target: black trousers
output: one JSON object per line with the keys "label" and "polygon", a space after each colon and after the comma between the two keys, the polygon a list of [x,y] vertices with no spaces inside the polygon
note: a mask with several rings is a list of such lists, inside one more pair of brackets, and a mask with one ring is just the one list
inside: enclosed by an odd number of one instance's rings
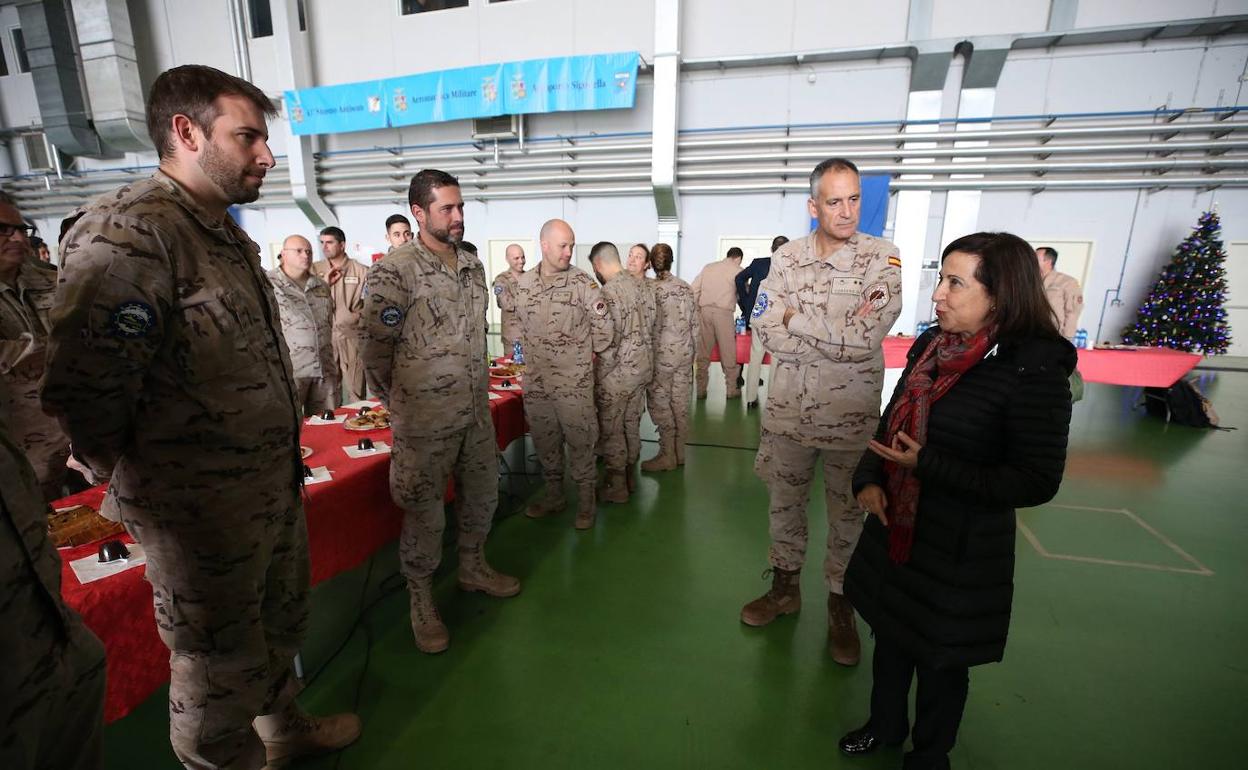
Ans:
{"label": "black trousers", "polygon": [[[873,659],[873,677],[870,724],[877,736],[887,743],[902,743],[909,733],[914,749],[906,754],[903,764],[904,770],[937,770],[950,767],[948,755],[954,746],[968,693],[969,677],[967,668],[935,669],[920,665],[901,648],[877,635]],[[918,683],[914,729],[910,730],[908,716],[908,697],[911,683],[917,674]]]}

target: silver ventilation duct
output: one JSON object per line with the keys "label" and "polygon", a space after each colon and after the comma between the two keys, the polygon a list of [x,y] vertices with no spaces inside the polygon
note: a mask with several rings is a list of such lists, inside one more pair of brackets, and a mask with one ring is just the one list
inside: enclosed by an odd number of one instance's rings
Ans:
{"label": "silver ventilation duct", "polygon": [[125,0],[73,0],[72,5],[83,69],[95,130],[109,149],[120,152],[151,150],[152,146],[146,130],[144,94],[140,80],[130,18]]}

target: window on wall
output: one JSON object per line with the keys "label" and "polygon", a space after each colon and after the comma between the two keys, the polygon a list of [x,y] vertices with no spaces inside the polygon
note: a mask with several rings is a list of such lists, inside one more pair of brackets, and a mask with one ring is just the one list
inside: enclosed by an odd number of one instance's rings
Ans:
{"label": "window on wall", "polygon": [[10,34],[14,51],[18,72],[27,73],[31,71],[23,34],[20,28],[15,27],[10,29]]}
{"label": "window on wall", "polygon": [[[248,7],[250,34],[251,38],[258,38],[269,37],[273,35],[273,25],[270,4],[269,0],[248,0]],[[300,32],[307,30],[305,10],[305,0],[297,0],[296,5]]]}
{"label": "window on wall", "polygon": [[7,60],[5,54],[5,48],[1,39],[0,42],[0,77],[9,75]]}
{"label": "window on wall", "polygon": [[468,0],[400,0],[400,14],[404,15],[466,7],[469,5]]}

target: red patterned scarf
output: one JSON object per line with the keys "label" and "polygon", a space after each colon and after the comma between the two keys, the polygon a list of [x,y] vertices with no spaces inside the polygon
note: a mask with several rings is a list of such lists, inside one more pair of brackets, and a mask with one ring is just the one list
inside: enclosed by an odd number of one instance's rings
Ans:
{"label": "red patterned scarf", "polygon": [[[926,444],[931,405],[948,391],[966,371],[984,358],[995,337],[996,327],[986,327],[968,339],[957,333],[940,333],[931,340],[910,371],[901,395],[893,406],[884,443],[891,447],[897,434],[902,431],[921,445]],[[887,475],[887,516],[889,523],[889,555],[894,563],[903,564],[908,561],[913,541],[921,483],[911,470],[886,459],[883,465]]]}

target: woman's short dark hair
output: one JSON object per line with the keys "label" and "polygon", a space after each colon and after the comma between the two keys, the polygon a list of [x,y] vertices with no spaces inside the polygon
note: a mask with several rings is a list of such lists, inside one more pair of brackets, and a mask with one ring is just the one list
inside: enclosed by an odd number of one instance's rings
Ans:
{"label": "woman's short dark hair", "polygon": [[978,256],[979,262],[974,278],[985,287],[994,304],[993,319],[998,326],[997,339],[1009,340],[1048,336],[1060,337],[1054,313],[1047,299],[1033,248],[1019,236],[1003,232],[979,232],[957,238],[946,247],[942,254],[942,263],[952,252],[961,252]]}
{"label": "woman's short dark hair", "polygon": [[146,116],[148,132],[160,159],[164,160],[172,153],[174,146],[171,130],[172,117],[179,114],[186,115],[207,137],[211,137],[212,124],[222,113],[216,101],[220,96],[237,96],[248,100],[268,118],[277,115],[276,106],[258,87],[242,79],[205,65],[184,65],[162,72],[153,83],[148,95]]}
{"label": "woman's short dark hair", "polygon": [[460,187],[457,178],[444,171],[433,169],[424,169],[414,175],[409,185],[408,198],[409,206],[417,206],[426,212],[434,199],[434,189],[449,186]]}
{"label": "woman's short dark hair", "polygon": [[658,242],[649,250],[649,261],[655,272],[660,274],[670,272],[674,259],[673,249],[666,243]]}

